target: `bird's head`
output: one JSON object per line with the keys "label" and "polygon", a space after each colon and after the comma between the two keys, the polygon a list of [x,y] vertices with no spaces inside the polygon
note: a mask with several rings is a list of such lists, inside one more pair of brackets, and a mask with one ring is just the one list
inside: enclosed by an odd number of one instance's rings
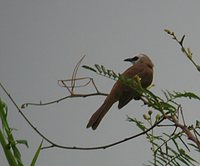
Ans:
{"label": "bird's head", "polygon": [[141,63],[145,64],[150,67],[153,68],[153,64],[149,57],[147,55],[143,54],[138,54],[140,55],[137,55],[132,58],[128,58],[123,61],[126,61],[131,62],[133,65]]}

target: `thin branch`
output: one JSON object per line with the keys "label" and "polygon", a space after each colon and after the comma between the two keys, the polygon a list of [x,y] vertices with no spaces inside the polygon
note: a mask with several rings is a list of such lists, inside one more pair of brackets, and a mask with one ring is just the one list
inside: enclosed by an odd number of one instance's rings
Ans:
{"label": "thin branch", "polygon": [[[70,95],[64,97],[48,102],[43,103],[41,100],[39,103],[25,103],[21,105],[21,108],[25,108],[29,106],[29,105],[36,106],[42,106],[58,103],[63,100],[67,99],[67,98],[84,97],[82,98],[93,96],[107,96],[108,94],[100,92],[95,84],[94,80],[92,80],[94,79],[89,77],[86,77],[82,78],[76,78],[64,80],[58,80],[58,85],[61,87],[63,87],[67,89],[70,94]],[[74,92],[74,88],[86,87],[91,82],[96,92],[95,93],[83,94],[75,94]],[[67,82],[77,81],[81,81],[79,80],[89,80],[85,83],[80,85],[74,86],[76,85],[67,85]]]}
{"label": "thin branch", "polygon": [[82,150],[93,150],[104,149],[112,147],[116,145],[121,144],[135,138],[145,134],[154,128],[164,120],[165,118],[160,119],[159,121],[143,132],[139,133],[124,139],[107,145],[91,147],[84,147],[70,146],[66,146],[60,145],[54,142],[49,139],[33,125],[30,121],[21,110],[20,108],[12,97],[4,87],[0,82],[0,87],[1,87],[12,102],[17,109],[18,111],[25,120],[31,127],[34,131],[46,141],[50,144],[52,145],[44,147],[41,149],[46,149],[55,147],[65,149]]}
{"label": "thin branch", "polygon": [[[59,99],[44,103],[41,101],[38,103],[26,103],[22,104],[21,108],[25,108],[29,106],[29,105],[40,106],[51,105],[49,104],[59,103],[59,102],[68,98],[81,97],[85,97],[101,95],[106,96],[108,95],[105,93],[101,93],[98,89],[93,79],[94,78],[88,77],[76,78],[76,77],[78,70],[79,67],[81,63],[85,57],[85,54],[78,62],[75,67],[73,71],[72,78],[70,79],[62,80],[58,80],[58,85],[67,89],[67,90],[70,94],[70,95],[60,98]],[[75,94],[74,92],[75,88],[79,88],[88,86],[91,82],[93,86],[96,92],[97,93],[83,94]],[[76,81],[86,80],[86,83],[80,84],[81,85],[76,85]],[[70,85],[67,84],[69,81]]]}
{"label": "thin branch", "polygon": [[173,124],[169,125],[171,124],[167,125],[159,125],[156,127],[175,127],[175,125]]}
{"label": "thin branch", "polygon": [[79,60],[74,69],[72,76],[71,83],[71,88],[72,86],[71,90],[72,88],[72,94],[74,89],[76,82],[75,78],[76,80],[76,74],[77,76],[78,69],[81,63],[85,57],[87,55],[83,55],[83,57]]}
{"label": "thin branch", "polygon": [[145,134],[147,133],[154,128],[164,120],[164,118],[161,119],[156,123],[149,128],[147,129],[143,132],[141,132],[135,135],[131,136],[119,141],[109,144],[101,146],[90,147],[86,148],[88,147],[74,147],[76,146],[72,147],[61,146],[59,145],[53,144],[49,146],[44,147],[41,149],[46,149],[55,147],[65,149],[83,150],[91,150],[106,149],[114,146],[128,141],[135,138]]}
{"label": "thin branch", "polygon": [[[67,89],[70,94],[74,94],[74,88],[80,88],[88,86],[90,83],[91,82],[94,87],[96,91],[96,92],[100,92],[99,91],[93,79],[94,78],[88,77],[84,77],[82,78],[75,78],[63,80],[58,80],[58,85],[61,87],[67,88]],[[71,84],[72,81],[77,82],[77,81],[81,81],[82,80],[89,80],[85,83],[80,85],[67,85],[67,82],[70,82]]]}
{"label": "thin branch", "polygon": [[106,96],[109,94],[98,92],[97,93],[83,94],[73,94],[60,98],[59,99],[44,103],[40,102],[41,103],[26,103],[22,104],[21,108],[24,108],[30,105],[35,106],[43,106],[52,104],[56,103],[60,103],[59,102],[68,98],[69,98],[83,97],[84,98],[92,96],[98,96],[98,95],[102,96]]}

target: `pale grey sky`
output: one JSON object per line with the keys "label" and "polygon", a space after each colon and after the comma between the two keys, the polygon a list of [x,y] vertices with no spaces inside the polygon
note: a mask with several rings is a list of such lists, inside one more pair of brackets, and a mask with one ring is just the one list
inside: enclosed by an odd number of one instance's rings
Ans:
{"label": "pale grey sky", "polygon": [[[185,44],[192,49],[196,61],[200,63],[199,50],[200,28],[199,11],[200,1],[176,0],[161,1],[157,0],[146,1],[142,0],[103,0],[99,1],[95,0],[56,0],[37,0],[33,1],[27,0],[0,0],[0,70],[1,82],[9,91],[19,105],[26,102],[49,101],[67,95],[67,91],[57,86],[57,80],[70,78],[75,64],[83,54],[87,55],[82,63],[91,66],[97,63],[119,72],[123,71],[131,65],[122,61],[138,53],[147,53],[155,64],[155,73],[154,82],[155,86],[152,90],[156,93],[162,95],[161,90],[186,90],[199,92],[200,79],[199,74],[189,61],[183,56],[178,45],[164,32],[164,28],[170,28],[179,35],[186,34]],[[126,120],[126,115],[142,119],[142,114],[149,109],[141,106],[141,102],[131,102],[119,112],[115,104],[95,132],[85,127],[90,117],[103,102],[104,97],[92,97],[90,98],[70,99],[57,104],[44,107],[30,107],[23,110],[32,123],[49,138],[58,143],[68,146],[96,146],[111,143],[139,132],[137,128]],[[36,165],[67,165],[71,166],[104,165],[125,165],[141,165],[151,160],[150,147],[143,136],[136,139],[106,150],[84,151],[53,149],[42,151]],[[8,118],[11,126],[18,129],[14,134],[16,139],[27,139],[31,148],[20,147],[24,163],[28,166],[41,139],[27,124],[0,88],[0,95],[8,105],[9,111]],[[183,101],[186,122],[192,122],[200,117],[199,102],[193,102]],[[109,92],[114,82],[110,80],[96,75],[84,69],[80,69],[79,76],[93,76],[101,92]],[[0,165],[7,165],[4,155],[0,160]],[[194,153],[193,156],[200,161],[198,153]],[[0,157],[4,153],[0,147]]]}

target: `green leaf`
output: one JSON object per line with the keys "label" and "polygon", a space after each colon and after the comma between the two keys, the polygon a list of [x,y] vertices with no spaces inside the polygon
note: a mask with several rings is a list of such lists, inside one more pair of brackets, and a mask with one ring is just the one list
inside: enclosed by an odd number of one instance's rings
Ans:
{"label": "green leaf", "polygon": [[189,156],[188,154],[184,152],[184,153],[181,154],[184,155],[185,159],[189,161],[191,164],[192,162],[190,161],[192,161],[199,164],[196,160]]}
{"label": "green leaf", "polygon": [[17,140],[15,141],[19,144],[22,144],[26,146],[28,148],[29,148],[27,140]]}
{"label": "green leaf", "polygon": [[107,74],[110,78],[112,75],[112,70],[107,69],[109,70],[107,70]]}
{"label": "green leaf", "polygon": [[178,137],[179,139],[187,149],[190,153],[190,149],[189,148],[182,138],[181,139],[182,134]]}
{"label": "green leaf", "polygon": [[134,119],[129,117],[128,116],[128,120],[129,122],[133,122],[143,131],[147,130],[146,129],[146,126],[144,126],[144,123],[140,121],[138,121],[135,117]]}
{"label": "green leaf", "polygon": [[86,69],[90,70],[96,73],[98,72],[93,68],[89,66],[85,65],[81,66]]}
{"label": "green leaf", "polygon": [[160,102],[161,106],[162,106],[163,110],[168,110],[170,113],[174,113],[176,110],[176,108],[172,105],[168,103],[164,102]]}
{"label": "green leaf", "polygon": [[0,115],[2,123],[2,127],[7,131],[9,132],[10,130],[8,126],[7,119],[7,107],[4,102],[0,100]]}
{"label": "green leaf", "polygon": [[40,153],[43,142],[43,140],[42,140],[37,150],[31,163],[30,166],[35,166],[35,164],[37,160]]}
{"label": "green leaf", "polygon": [[102,71],[101,67],[97,64],[94,65],[100,74],[102,73]]}
{"label": "green leaf", "polygon": [[105,74],[103,75],[107,75],[107,72],[104,66],[103,65],[100,66],[102,70],[102,72]]}
{"label": "green leaf", "polygon": [[112,69],[112,75],[114,79],[117,79],[118,78],[120,74],[117,75]]}
{"label": "green leaf", "polygon": [[15,157],[19,165],[23,165],[22,162],[21,158],[21,154],[17,147],[16,146],[12,146],[12,149]]}
{"label": "green leaf", "polygon": [[175,94],[172,96],[175,98],[179,98],[186,97],[184,98],[188,97],[190,99],[195,99],[200,100],[200,97],[194,93],[190,92],[185,92],[183,93],[174,91]]}

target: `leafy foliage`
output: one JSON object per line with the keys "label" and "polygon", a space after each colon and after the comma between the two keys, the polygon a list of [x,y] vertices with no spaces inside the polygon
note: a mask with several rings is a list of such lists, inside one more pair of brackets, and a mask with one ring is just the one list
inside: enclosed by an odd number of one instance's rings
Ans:
{"label": "leafy foliage", "polygon": [[[16,166],[22,166],[24,165],[22,160],[20,151],[17,146],[19,144],[25,145],[28,149],[28,144],[27,140],[15,140],[12,132],[13,130],[14,129],[10,128],[8,123],[7,118],[8,109],[5,103],[0,99],[0,116],[2,124],[2,129],[0,129],[0,142],[4,151],[6,157],[9,164],[9,165]],[[41,143],[34,157],[31,165],[34,166],[40,152],[41,147],[42,143]]]}
{"label": "leafy foliage", "polygon": [[[150,127],[154,125],[162,118],[171,123],[168,127],[172,127],[174,131],[171,133],[164,132],[160,133],[161,132],[155,132],[155,128],[146,133],[146,137],[152,147],[151,149],[153,154],[153,161],[148,162],[152,165],[183,165],[183,164],[188,165],[196,165],[198,162],[190,156],[187,152],[191,151],[189,147],[194,147],[198,149],[198,146],[189,142],[185,137],[186,131],[182,130],[177,130],[177,126],[180,125],[179,122],[180,116],[179,118],[180,111],[182,115],[181,104],[175,101],[180,98],[200,100],[200,96],[192,92],[177,92],[175,91],[171,92],[167,91],[163,91],[164,98],[158,96],[154,93],[147,89],[142,88],[140,83],[140,79],[137,75],[133,78],[128,78],[122,75],[118,74],[118,79],[124,84],[134,89],[141,95],[144,102],[150,108],[158,112],[157,114],[153,113],[155,111],[148,111],[148,113],[143,115],[144,121],[139,120],[135,118],[128,117],[128,121],[136,124],[137,127],[143,132],[144,132]],[[95,69],[89,66],[83,67],[98,74],[111,78],[113,78],[113,75],[108,75],[108,71],[111,71],[100,65],[95,65]],[[192,128],[186,127],[187,131],[193,131],[197,133],[196,135],[200,135],[200,133],[196,131],[199,127],[199,122],[196,122],[196,126]],[[148,124],[146,126],[145,120]],[[165,127],[164,125],[159,127]]]}
{"label": "leafy foliage", "polygon": [[115,80],[118,79],[118,78],[120,74],[116,74],[113,70],[107,69],[102,65],[95,64],[94,67],[86,66],[88,65],[83,65],[82,67],[96,73],[96,74],[104,76]]}
{"label": "leafy foliage", "polygon": [[[152,147],[151,149],[153,153],[153,161],[148,162],[153,165],[175,165],[179,166],[184,164],[189,166],[199,164],[196,160],[191,157],[187,152],[189,152],[191,147],[195,148],[196,150],[200,151],[200,140],[199,142],[200,134],[200,123],[197,119],[195,124],[187,126],[184,120],[183,110],[180,103],[177,102],[180,98],[196,100],[200,100],[200,96],[193,92],[186,91],[182,92],[172,91],[174,92],[164,91],[163,90],[164,98],[160,97],[153,93],[148,89],[143,89],[140,83],[140,78],[137,77],[133,78],[127,78],[119,74],[113,79],[117,78],[123,83],[137,91],[140,95],[144,103],[148,105],[148,107],[158,112],[157,114],[153,113],[155,111],[148,111],[148,113],[143,115],[144,121],[139,120],[135,118],[128,117],[128,121],[135,123],[138,128],[143,132],[148,131],[146,133],[147,139],[150,143]],[[198,71],[200,71],[200,66],[193,59],[193,54],[190,48],[185,48],[184,44],[185,34],[179,40],[174,32],[168,29],[165,29],[165,32],[172,36],[172,37],[181,47],[181,51],[185,54],[187,58],[191,61]],[[163,127],[167,126],[172,128],[173,132],[169,133],[165,132],[155,132],[154,128],[150,131],[146,130],[150,127],[154,126],[162,117],[166,121],[170,122],[170,125],[161,125],[156,127]],[[95,65],[95,68],[87,67],[83,67],[99,74],[111,78],[113,78],[113,74],[108,74],[110,70],[105,69],[105,67],[101,65]],[[145,120],[148,124],[146,126]],[[189,141],[191,139],[192,143]]]}
{"label": "leafy foliage", "polygon": [[[12,134],[12,130],[9,126],[7,120],[7,114],[8,110],[6,105],[5,104],[1,99],[0,101],[0,115],[2,123],[2,130],[0,130],[0,132],[3,134],[0,134],[0,138],[2,146],[4,150],[6,156],[10,165],[23,165],[22,163],[21,156],[20,152],[17,147],[17,140],[16,142]],[[20,143],[24,144],[24,142],[18,141],[18,143]]]}

